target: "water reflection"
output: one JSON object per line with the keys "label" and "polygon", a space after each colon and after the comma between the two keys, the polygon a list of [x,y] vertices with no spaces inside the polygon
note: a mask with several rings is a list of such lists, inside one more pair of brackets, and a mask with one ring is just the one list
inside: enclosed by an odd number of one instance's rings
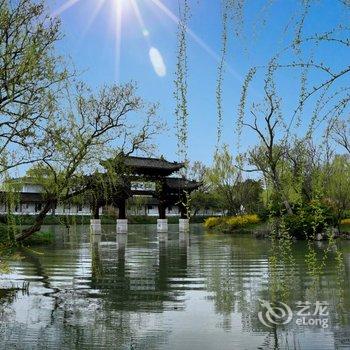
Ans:
{"label": "water reflection", "polygon": [[[318,277],[317,289],[307,270],[305,259],[308,247],[302,242],[295,243],[292,248],[293,260],[276,261],[276,270],[271,269],[271,243],[246,236],[211,235],[203,232],[200,226],[191,226],[191,232],[178,232],[176,226],[169,226],[169,233],[157,233],[154,226],[130,226],[130,234],[115,234],[115,225],[103,228],[102,234],[90,234],[89,226],[78,226],[67,229],[53,227],[56,231],[56,242],[52,247],[20,251],[23,259],[11,262],[12,274],[0,276],[0,293],[2,286],[30,281],[29,293],[15,293],[0,299],[0,314],[2,321],[0,325],[1,349],[23,348],[54,349],[94,349],[98,348],[125,349],[338,349],[350,348],[349,310],[350,290],[349,282],[350,256],[350,242],[340,242],[337,248],[343,252],[346,263],[340,280],[334,250],[330,253],[324,273]],[[287,325],[267,328],[259,322],[257,315],[261,307],[258,299],[271,300],[274,292],[287,289],[288,293],[277,296],[293,307],[298,300],[325,300],[329,302],[330,327],[324,330],[319,327],[301,327],[292,322]],[[322,255],[325,247],[314,245],[315,252]],[[292,264],[293,276],[285,275],[289,270],[288,261]],[[340,288],[344,293],[338,296]]]}

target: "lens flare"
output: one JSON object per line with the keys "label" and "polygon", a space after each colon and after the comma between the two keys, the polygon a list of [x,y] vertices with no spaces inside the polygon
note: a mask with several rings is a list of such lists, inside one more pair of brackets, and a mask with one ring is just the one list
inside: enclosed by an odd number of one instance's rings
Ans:
{"label": "lens flare", "polygon": [[50,15],[53,17],[54,17],[58,16],[63,13],[63,12],[67,10],[81,0],[69,0],[64,3]]}
{"label": "lens flare", "polygon": [[158,49],[154,47],[151,47],[149,51],[149,57],[154,70],[156,74],[160,77],[164,77],[166,74],[166,66],[165,64],[162,56]]}
{"label": "lens flare", "polygon": [[121,1],[117,1],[116,9],[116,13],[117,17],[116,24],[116,80],[119,81],[120,77],[120,72],[121,52],[121,48],[122,28],[122,11],[123,7]]}

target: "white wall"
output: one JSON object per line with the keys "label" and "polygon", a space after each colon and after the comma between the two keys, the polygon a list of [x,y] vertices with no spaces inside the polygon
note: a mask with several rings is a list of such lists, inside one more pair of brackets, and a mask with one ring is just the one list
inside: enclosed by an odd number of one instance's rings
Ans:
{"label": "white wall", "polygon": [[[64,207],[60,205],[56,207],[55,214],[58,215],[89,215],[91,214],[90,209],[90,207],[86,205],[81,207],[72,204],[70,208],[67,207],[65,209]],[[36,215],[40,210],[40,206],[33,203],[24,203],[26,204],[21,204],[16,207],[17,210],[14,211],[13,214],[30,215]],[[4,205],[0,205],[0,214],[6,214],[6,209]],[[100,210],[100,215],[102,212],[102,207]],[[53,211],[50,211],[49,215],[53,213]]]}
{"label": "white wall", "polygon": [[21,192],[30,193],[41,193],[43,191],[42,186],[38,185],[28,184],[24,184],[22,188]]}

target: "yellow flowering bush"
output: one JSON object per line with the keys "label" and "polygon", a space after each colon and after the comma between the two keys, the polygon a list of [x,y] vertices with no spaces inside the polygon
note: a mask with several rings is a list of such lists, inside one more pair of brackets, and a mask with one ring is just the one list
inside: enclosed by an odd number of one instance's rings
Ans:
{"label": "yellow flowering bush", "polygon": [[208,229],[212,228],[219,225],[222,221],[222,218],[218,217],[211,217],[207,218],[204,222],[204,227]]}
{"label": "yellow flowering bush", "polygon": [[341,220],[341,224],[346,225],[350,225],[350,218],[345,219]]}
{"label": "yellow flowering bush", "polygon": [[211,217],[205,220],[204,224],[205,228],[209,229],[220,225],[225,226],[230,229],[239,228],[252,224],[256,224],[260,223],[260,218],[255,214],[251,214],[249,215],[242,215],[227,217],[219,218],[221,217]]}
{"label": "yellow flowering bush", "polygon": [[251,214],[253,215],[240,215],[232,217],[226,218],[225,223],[232,228],[236,228],[243,227],[250,224],[256,224],[260,222],[260,221],[259,217],[255,214]]}

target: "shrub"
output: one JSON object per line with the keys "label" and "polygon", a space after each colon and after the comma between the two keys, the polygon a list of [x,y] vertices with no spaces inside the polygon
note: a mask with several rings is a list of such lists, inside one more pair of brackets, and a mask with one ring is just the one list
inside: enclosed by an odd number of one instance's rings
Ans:
{"label": "shrub", "polygon": [[260,218],[256,214],[253,214],[249,215],[242,215],[227,217],[211,217],[205,220],[204,224],[205,228],[210,229],[210,228],[219,227],[224,231],[230,231],[233,229],[237,229],[245,227],[251,225],[257,224],[261,222]]}
{"label": "shrub", "polygon": [[307,237],[312,237],[319,233],[324,233],[327,227],[336,227],[337,220],[333,212],[331,207],[326,204],[316,200],[314,200],[302,205],[294,207],[294,214],[290,215],[285,214],[284,217],[285,226],[290,235],[298,239],[304,239]]}
{"label": "shrub", "polygon": [[350,225],[350,218],[345,219],[341,220],[341,224],[344,225]]}
{"label": "shrub", "polygon": [[248,225],[255,224],[259,223],[260,221],[259,217],[255,214],[250,214],[252,215],[240,215],[232,217],[227,218],[225,221],[226,224],[231,228],[241,228]]}
{"label": "shrub", "polygon": [[221,224],[222,222],[222,218],[220,217],[208,217],[204,222],[204,227],[208,229],[215,227]]}

